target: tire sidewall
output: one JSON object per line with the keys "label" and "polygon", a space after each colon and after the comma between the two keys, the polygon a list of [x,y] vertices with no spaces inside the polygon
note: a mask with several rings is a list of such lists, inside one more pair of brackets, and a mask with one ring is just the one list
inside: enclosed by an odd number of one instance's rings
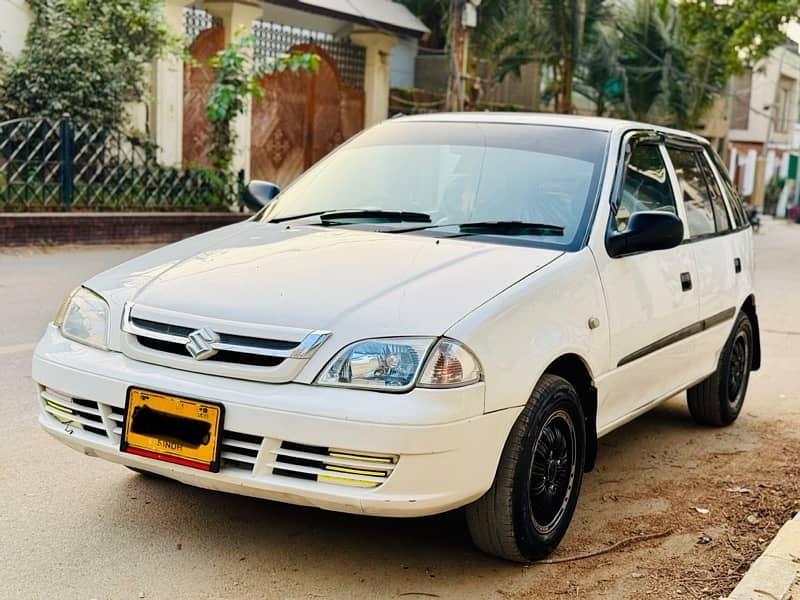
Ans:
{"label": "tire sidewall", "polygon": [[[726,343],[725,354],[725,359],[720,366],[719,393],[722,419],[724,423],[731,423],[737,418],[742,408],[749,381],[753,357],[754,345],[753,330],[751,322],[745,313],[740,313],[730,336]],[[728,398],[728,379],[731,366],[731,357],[734,343],[741,332],[745,334],[747,346],[747,361],[744,367],[743,379],[735,403],[731,403]]]}
{"label": "tire sidewall", "polygon": [[[549,554],[558,544],[566,532],[575,509],[581,486],[584,467],[586,446],[584,417],[579,398],[573,386],[564,379],[558,378],[553,383],[549,383],[536,404],[532,406],[530,417],[522,438],[519,456],[514,475],[512,502],[514,533],[520,553],[529,560],[537,560]],[[540,533],[534,526],[530,500],[531,478],[531,470],[535,446],[543,427],[551,415],[560,410],[567,412],[572,420],[576,437],[575,468],[569,501],[560,519],[552,530],[545,534]]]}

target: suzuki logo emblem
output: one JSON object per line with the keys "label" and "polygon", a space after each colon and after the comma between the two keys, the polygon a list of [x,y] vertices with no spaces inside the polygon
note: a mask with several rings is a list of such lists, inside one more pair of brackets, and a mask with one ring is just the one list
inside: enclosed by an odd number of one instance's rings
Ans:
{"label": "suzuki logo emblem", "polygon": [[218,343],[220,339],[218,334],[208,328],[202,328],[192,332],[188,336],[188,341],[185,345],[187,350],[195,360],[205,360],[215,355],[219,351],[213,347],[213,344]]}

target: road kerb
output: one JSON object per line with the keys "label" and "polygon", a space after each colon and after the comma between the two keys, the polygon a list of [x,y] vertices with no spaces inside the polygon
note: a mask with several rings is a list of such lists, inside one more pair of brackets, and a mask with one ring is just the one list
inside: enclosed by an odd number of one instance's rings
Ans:
{"label": "road kerb", "polygon": [[793,519],[784,525],[762,555],[751,566],[743,578],[730,595],[728,600],[786,600],[790,597],[793,586],[800,577],[800,512]]}

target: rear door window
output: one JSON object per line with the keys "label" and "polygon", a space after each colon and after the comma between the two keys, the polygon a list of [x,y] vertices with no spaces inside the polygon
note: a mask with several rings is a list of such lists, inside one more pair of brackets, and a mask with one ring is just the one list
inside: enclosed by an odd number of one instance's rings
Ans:
{"label": "rear door window", "polygon": [[690,237],[697,237],[712,234],[716,231],[712,206],[704,178],[695,158],[695,152],[681,149],[669,148],[668,152],[671,159],[678,179],[686,213]]}

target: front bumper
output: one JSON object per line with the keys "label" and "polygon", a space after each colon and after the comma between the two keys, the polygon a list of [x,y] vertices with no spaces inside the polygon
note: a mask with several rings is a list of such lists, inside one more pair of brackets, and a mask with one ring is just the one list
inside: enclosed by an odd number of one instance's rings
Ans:
{"label": "front bumper", "polygon": [[[345,512],[386,516],[418,516],[438,513],[461,506],[481,496],[491,485],[502,448],[519,408],[483,414],[483,384],[452,390],[415,389],[403,395],[292,384],[279,385],[237,380],[181,371],[131,360],[118,352],[103,352],[67,340],[51,325],[37,347],[33,360],[33,377],[39,386],[40,422],[46,431],[67,445],[88,455],[149,471],[198,487]],[[225,404],[224,435],[232,436],[233,452],[216,474],[119,452],[119,424],[130,385]],[[393,457],[394,464],[387,477],[372,488],[356,487],[345,481],[302,479],[288,476],[276,459],[285,443],[338,450],[355,454]],[[80,410],[96,413],[84,428],[57,419],[46,403],[46,396],[64,405],[76,399]],[[235,455],[236,445],[251,447],[246,456]]]}

